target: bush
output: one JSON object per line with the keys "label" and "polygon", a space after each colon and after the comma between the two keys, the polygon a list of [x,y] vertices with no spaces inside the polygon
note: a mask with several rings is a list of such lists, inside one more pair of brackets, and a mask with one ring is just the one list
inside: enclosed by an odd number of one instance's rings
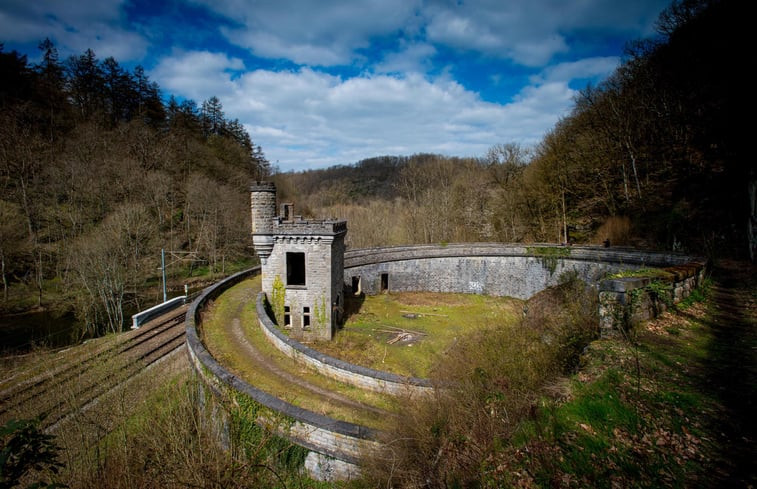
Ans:
{"label": "bush", "polygon": [[367,474],[372,483],[402,487],[466,487],[478,485],[482,463],[491,455],[510,442],[522,422],[536,415],[538,399],[549,385],[576,365],[579,354],[598,331],[596,295],[573,276],[566,276],[561,285],[544,291],[530,300],[524,308],[524,318],[516,326],[506,328],[495,325],[463,339],[450,349],[431,374],[436,388],[427,399],[403,399],[402,413],[385,441],[389,448],[383,457],[376,457],[368,463]]}

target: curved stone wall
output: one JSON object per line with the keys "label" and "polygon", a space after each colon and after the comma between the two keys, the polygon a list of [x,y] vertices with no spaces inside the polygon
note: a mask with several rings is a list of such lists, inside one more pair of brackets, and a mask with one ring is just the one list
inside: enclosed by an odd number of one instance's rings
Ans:
{"label": "curved stone wall", "polygon": [[359,280],[360,291],[370,295],[381,292],[383,288],[393,291],[421,291],[470,293],[527,299],[548,287],[558,284],[561,275],[567,272],[576,273],[579,279],[594,285],[605,276],[622,270],[683,264],[691,261],[691,257],[679,254],[644,252],[612,248],[541,245],[525,246],[490,243],[410,246],[353,250],[345,254],[345,285],[351,287]]}
{"label": "curved stone wall", "polygon": [[[564,272],[573,272],[584,281],[595,284],[609,272],[648,267],[676,267],[687,270],[680,278],[687,291],[702,277],[702,264],[686,255],[588,247],[566,247],[545,245],[519,246],[496,244],[457,244],[395,247],[355,250],[345,253],[345,287],[358,287],[360,292],[374,294],[382,290],[456,292],[511,296],[526,299],[557,282]],[[229,372],[212,357],[198,337],[199,313],[206,303],[237,283],[258,273],[261,269],[257,267],[232,276],[208,288],[191,304],[186,321],[188,351],[192,365],[219,402],[229,407],[229,395],[242,395],[264,409],[255,413],[256,421],[271,427],[280,435],[311,451],[306,460],[306,467],[323,478],[344,479],[356,474],[361,455],[379,450],[378,433],[366,427],[333,419],[295,406],[261,391]],[[425,379],[410,379],[349,364],[306,347],[280,333],[265,312],[259,295],[257,304],[261,326],[271,342],[285,353],[335,378],[365,388],[390,392],[403,392],[403,384],[422,390],[430,388]],[[678,273],[671,288],[674,296],[679,295]],[[606,284],[596,288],[603,294],[609,289]],[[610,300],[623,305],[624,298]]]}
{"label": "curved stone wall", "polygon": [[247,278],[259,274],[260,266],[232,276],[208,288],[191,304],[186,317],[186,336],[190,362],[203,382],[211,391],[215,400],[225,409],[229,409],[230,404],[241,404],[234,401],[234,396],[241,395],[264,409],[254,411],[254,421],[263,424],[294,443],[312,451],[306,460],[306,465],[310,463],[310,470],[321,471],[327,478],[347,479],[359,472],[358,463],[362,455],[378,449],[377,432],[364,426],[338,420],[295,406],[256,388],[225,369],[205,348],[198,334],[199,313],[206,304],[227,289]]}
{"label": "curved stone wall", "polygon": [[262,331],[273,345],[283,353],[296,361],[309,367],[314,368],[321,374],[331,378],[363,389],[396,395],[404,394],[425,393],[430,392],[432,388],[430,380],[413,377],[406,377],[349,363],[314,350],[283,334],[268,315],[264,303],[265,294],[261,292],[257,298],[256,309]]}

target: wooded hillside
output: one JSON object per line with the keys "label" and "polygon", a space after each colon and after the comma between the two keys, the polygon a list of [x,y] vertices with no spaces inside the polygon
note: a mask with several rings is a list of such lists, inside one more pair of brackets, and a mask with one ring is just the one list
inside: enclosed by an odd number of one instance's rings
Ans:
{"label": "wooded hillside", "polygon": [[[345,166],[275,175],[281,201],[293,201],[299,214],[348,219],[348,245],[354,248],[383,245],[474,241],[604,243],[693,252],[705,255],[754,256],[757,239],[757,174],[745,151],[748,122],[746,76],[733,75],[754,60],[747,45],[744,3],[726,0],[687,0],[675,3],[660,16],[657,36],[631,44],[621,65],[605,82],[581,90],[572,109],[534,149],[493,141],[489,153],[473,159],[426,154],[376,157]],[[139,66],[130,73],[111,58],[99,61],[92,50],[60,62],[53,44],[44,40],[40,64],[29,64],[24,56],[0,49],[0,253],[5,311],[57,304],[71,305],[92,334],[121,328],[125,308],[138,306],[142,290],[158,290],[160,248],[175,252],[170,260],[223,272],[228,261],[250,260],[247,187],[250,181],[269,177],[271,169],[262,152],[237,120],[228,120],[215,96],[201,103],[164,97]]]}
{"label": "wooded hillside", "polygon": [[0,255],[5,309],[72,306],[90,334],[120,330],[126,308],[136,308],[145,289],[159,286],[161,248],[175,253],[171,259],[187,258],[186,267],[204,265],[221,272],[227,261],[249,259],[248,204],[248,181],[263,178],[270,172],[267,160],[238,121],[226,119],[219,100],[213,96],[198,107],[190,99],[180,103],[172,97],[164,104],[158,85],[150,81],[139,66],[129,73],[112,58],[99,61],[91,50],[61,62],[52,43],[41,42],[42,62],[33,66],[19,53],[0,51]]}

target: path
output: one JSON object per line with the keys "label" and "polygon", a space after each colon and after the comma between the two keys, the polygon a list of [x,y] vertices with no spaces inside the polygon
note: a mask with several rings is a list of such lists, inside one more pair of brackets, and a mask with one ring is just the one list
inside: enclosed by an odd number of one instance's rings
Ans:
{"label": "path", "polygon": [[[234,311],[234,316],[230,324],[224,326],[237,342],[247,357],[262,369],[266,370],[269,374],[279,377],[286,383],[294,384],[301,387],[317,397],[331,404],[335,403],[358,411],[369,412],[382,416],[396,416],[396,414],[358,401],[333,391],[321,387],[310,382],[305,378],[293,374],[278,366],[273,360],[263,353],[245,336],[241,324],[241,317],[244,306],[250,301],[254,301],[259,290],[252,290],[246,301],[239,301]],[[254,327],[260,327],[256,323]]]}
{"label": "path", "polygon": [[709,325],[713,336],[705,366],[707,370],[705,386],[723,405],[724,416],[714,422],[716,431],[721,436],[722,462],[713,478],[714,487],[757,487],[757,268],[746,263],[724,262],[714,270],[710,306],[708,313]]}

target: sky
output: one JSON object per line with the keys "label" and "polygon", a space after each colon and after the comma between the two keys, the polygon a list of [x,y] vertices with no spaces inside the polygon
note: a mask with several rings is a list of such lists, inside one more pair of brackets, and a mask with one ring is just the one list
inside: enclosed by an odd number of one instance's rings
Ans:
{"label": "sky", "polygon": [[150,79],[159,83],[163,95],[201,102],[217,95],[228,119],[239,119],[270,161],[282,171],[313,169],[352,163],[375,156],[429,153],[480,158],[495,144],[516,143],[528,148],[537,144],[571,108],[577,91],[608,76],[619,64],[627,41],[653,36],[656,19],[669,2],[660,0],[478,0],[474,1],[368,0],[96,0],[0,0],[0,40],[6,51],[18,50],[32,62],[39,61],[38,43],[48,37],[55,43],[62,60],[91,48],[101,60],[112,55],[123,67],[143,66]]}

